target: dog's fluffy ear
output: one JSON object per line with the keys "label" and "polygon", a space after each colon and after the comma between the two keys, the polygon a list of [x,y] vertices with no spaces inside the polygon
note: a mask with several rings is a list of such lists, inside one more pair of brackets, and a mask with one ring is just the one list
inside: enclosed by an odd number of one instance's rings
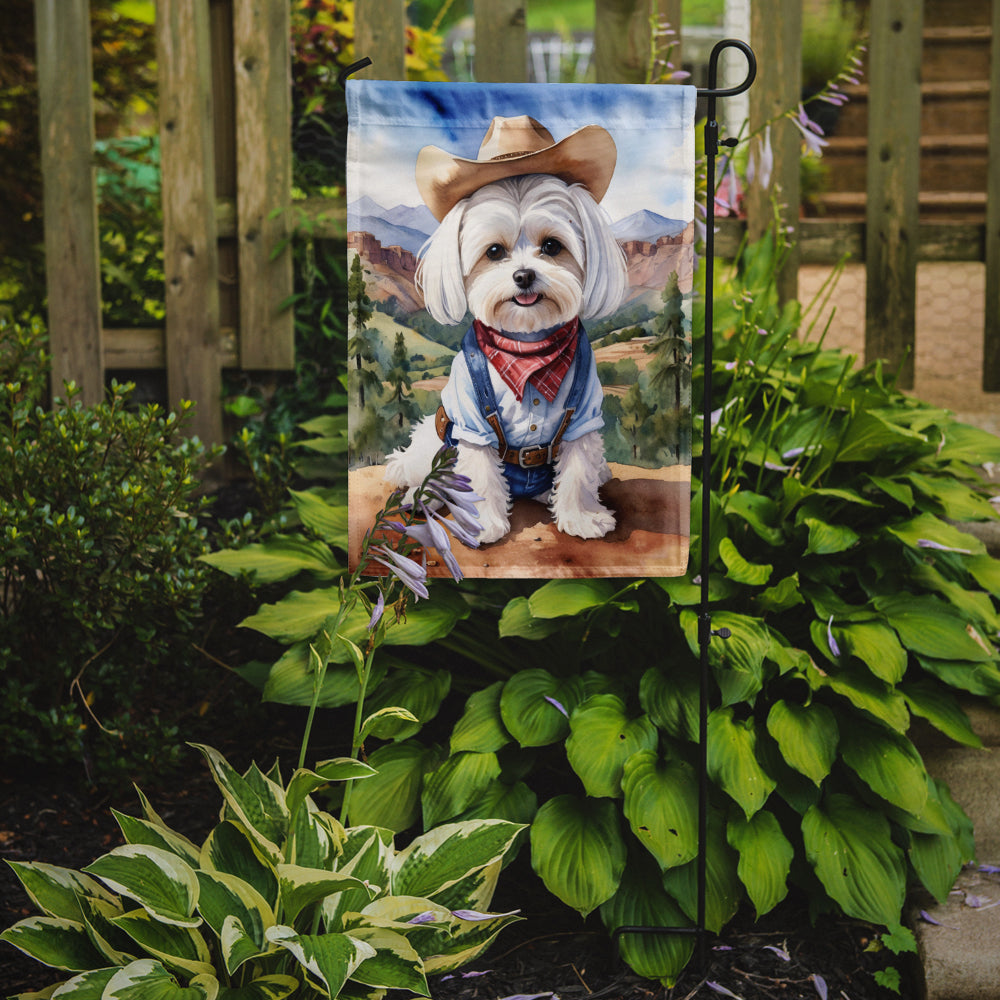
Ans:
{"label": "dog's fluffy ear", "polygon": [[453,325],[460,323],[466,314],[467,304],[461,263],[459,239],[462,221],[468,199],[463,199],[449,211],[436,231],[421,248],[419,261],[415,275],[415,283],[423,298],[426,309],[435,320],[442,324]]}
{"label": "dog's fluffy ear", "polygon": [[599,317],[612,312],[619,306],[627,291],[627,269],[625,255],[613,234],[603,211],[586,188],[581,185],[572,185],[568,192],[576,206],[586,250],[585,278],[581,314],[582,318]]}

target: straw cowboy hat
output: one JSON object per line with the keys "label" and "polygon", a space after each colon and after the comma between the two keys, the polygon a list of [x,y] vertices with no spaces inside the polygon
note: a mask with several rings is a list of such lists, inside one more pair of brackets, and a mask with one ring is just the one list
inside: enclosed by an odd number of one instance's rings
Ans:
{"label": "straw cowboy hat", "polygon": [[611,135],[601,126],[588,124],[556,143],[550,132],[529,115],[513,117],[494,117],[488,129],[476,159],[460,157],[435,146],[425,146],[418,155],[416,165],[416,183],[424,201],[439,221],[461,200],[483,186],[504,178],[536,173],[554,175],[569,183],[582,183],[599,202],[606,192],[616,165],[617,151]]}

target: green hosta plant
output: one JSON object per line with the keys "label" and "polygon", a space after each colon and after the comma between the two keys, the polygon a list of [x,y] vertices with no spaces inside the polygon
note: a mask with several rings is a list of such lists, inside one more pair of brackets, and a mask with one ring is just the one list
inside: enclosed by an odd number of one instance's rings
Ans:
{"label": "green hosta plant", "polygon": [[[901,941],[909,934],[899,923],[907,887],[918,883],[942,900],[974,850],[970,823],[945,786],[928,775],[909,731],[917,717],[963,745],[979,746],[959,697],[1000,695],[1000,562],[953,522],[995,518],[975,466],[1000,459],[1000,440],[896,391],[876,363],[857,370],[849,358],[794,336],[804,323],[797,303],[779,308],[772,283],[780,252],[767,240],[745,250],[740,267],[717,292],[713,467],[695,487],[692,566],[709,544],[711,627],[732,632],[709,645],[707,891],[706,926],[717,933],[744,903],[763,915],[795,888],[807,894],[815,913],[831,910],[886,927]],[[608,929],[634,925],[685,926],[697,919],[697,801],[700,583],[693,570],[687,577],[620,583],[608,580],[556,580],[525,589],[507,601],[497,622],[479,614],[457,630],[498,628],[495,658],[521,667],[474,692],[452,730],[445,759],[413,738],[376,748],[369,758],[380,770],[353,798],[368,823],[398,824],[423,813],[425,824],[484,815],[531,823],[531,861],[549,890],[583,915],[598,910]],[[621,950],[636,972],[673,981],[691,954],[691,937],[624,935]],[[701,489],[710,487],[711,537],[700,538]],[[695,364],[696,400],[705,372]]]}
{"label": "green hosta plant", "polygon": [[477,956],[516,915],[487,913],[502,862],[522,827],[500,820],[446,824],[397,850],[390,831],[370,825],[347,828],[316,805],[311,794],[331,782],[370,779],[374,769],[350,757],[297,769],[286,785],[275,767],[266,774],[255,765],[241,775],[215,750],[201,746],[224,802],[220,820],[200,846],[167,826],[141,794],[142,819],[115,813],[126,841],[79,872],[42,863],[12,862],[11,866],[41,913],[9,927],[0,937],[48,966],[70,974],[53,995],[70,1000],[275,1000],[286,997],[379,998],[395,988],[428,997],[427,975],[454,969]]}

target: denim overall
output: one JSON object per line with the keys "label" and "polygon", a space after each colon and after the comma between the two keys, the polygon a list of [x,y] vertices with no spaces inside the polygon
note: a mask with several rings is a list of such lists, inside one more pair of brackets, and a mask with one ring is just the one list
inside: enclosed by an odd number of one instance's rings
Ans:
{"label": "denim overall", "polygon": [[[587,384],[592,353],[588,339],[581,324],[578,340],[572,381],[561,424],[555,436],[548,445],[529,446],[521,448],[508,446],[499,417],[498,408],[489,372],[489,362],[477,342],[474,329],[470,327],[463,339],[462,348],[472,380],[476,401],[483,416],[498,437],[498,454],[504,462],[504,473],[509,485],[512,498],[531,498],[552,488],[554,476],[553,464],[561,438],[568,427],[573,414],[578,407]],[[452,422],[439,410],[439,431],[445,444],[453,446],[457,443],[452,436]]]}

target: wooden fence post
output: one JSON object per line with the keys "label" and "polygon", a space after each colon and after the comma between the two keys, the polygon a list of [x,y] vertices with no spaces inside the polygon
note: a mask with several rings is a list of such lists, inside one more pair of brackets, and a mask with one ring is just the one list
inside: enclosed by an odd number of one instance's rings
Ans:
{"label": "wooden fence post", "polygon": [[523,82],[527,80],[527,39],[525,13],[525,0],[474,0],[474,30],[475,46],[474,75],[477,82]]}
{"label": "wooden fence post", "polygon": [[168,400],[172,405],[185,398],[198,402],[191,430],[205,442],[218,443],[223,439],[220,380],[218,262],[209,19],[208,0],[158,0],[156,26],[159,81],[162,194],[164,222],[164,265],[166,281],[166,349]]}
{"label": "wooden fence post", "polygon": [[[653,48],[653,24],[665,19],[677,33],[678,43],[681,35],[681,0],[595,0],[595,48],[594,57],[597,82],[602,83],[646,83],[650,67],[650,55]],[[680,49],[678,44],[673,61],[676,68],[680,68],[678,56]],[[665,50],[666,45],[657,45],[659,51]]]}
{"label": "wooden fence post", "polygon": [[990,88],[986,230],[985,249],[986,271],[985,316],[983,360],[983,390],[989,392],[1000,392],[1000,0],[993,0],[992,9],[991,75]]}
{"label": "wooden fence post", "polygon": [[292,165],[291,137],[288,125],[291,115],[290,8],[287,0],[247,0],[233,4],[233,58],[236,92],[237,233],[239,253],[239,355],[242,369],[294,369],[294,313],[285,303],[293,292],[290,209]]}
{"label": "wooden fence post", "polygon": [[916,308],[916,270],[918,246],[922,31],[923,27],[923,0],[871,0],[870,19],[868,150],[867,157],[866,262],[867,266],[865,360],[885,359],[894,369],[899,368],[901,389],[913,387]]}
{"label": "wooden fence post", "polygon": [[[801,63],[802,7],[800,0],[759,0],[751,5],[751,39],[759,69],[755,84],[749,91],[750,128],[751,134],[772,119],[797,106],[801,99]],[[773,203],[779,204],[779,225],[794,228],[793,242],[777,280],[779,298],[783,301],[795,299],[798,293],[798,272],[801,254],[799,243],[800,169],[802,136],[794,124],[786,118],[779,118],[771,127],[774,166],[768,187],[763,188],[757,178],[746,195],[749,239],[754,240],[762,237],[775,218]],[[731,123],[729,133],[735,133],[738,123]]]}
{"label": "wooden fence post", "polygon": [[372,59],[373,65],[366,73],[369,78],[385,80],[405,80],[405,29],[406,23],[405,0],[355,0],[355,59],[367,56]]}
{"label": "wooden fence post", "polygon": [[50,352],[52,356],[51,388],[54,395],[63,395],[63,381],[75,381],[80,388],[80,400],[88,406],[100,402],[105,392],[101,327],[100,267],[94,158],[93,85],[89,0],[35,0],[42,168],[44,183],[44,220]]}

